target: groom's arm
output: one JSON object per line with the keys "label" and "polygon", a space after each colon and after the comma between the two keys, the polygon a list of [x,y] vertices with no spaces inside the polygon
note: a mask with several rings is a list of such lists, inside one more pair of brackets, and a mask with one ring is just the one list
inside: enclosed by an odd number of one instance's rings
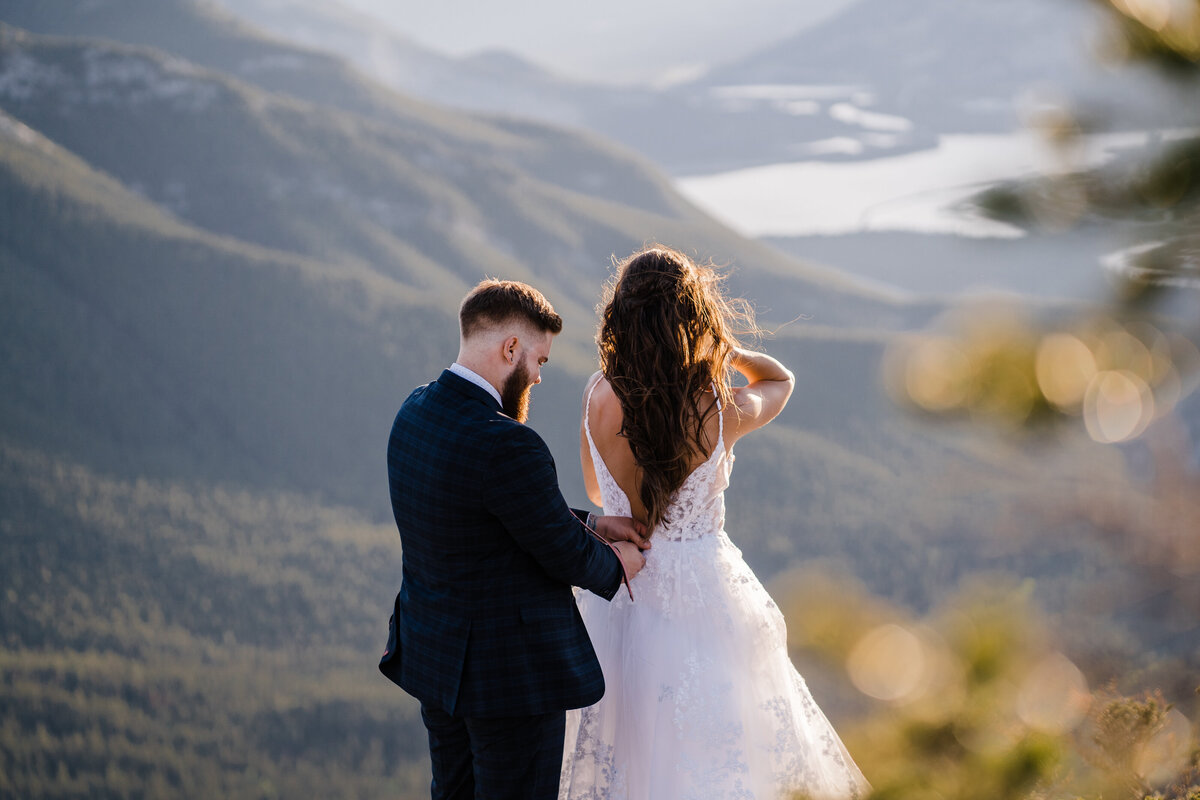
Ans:
{"label": "groom's arm", "polygon": [[532,557],[551,575],[564,583],[585,588],[606,599],[611,599],[621,585],[624,574],[619,558],[612,548],[587,532],[581,519],[567,505],[560,491],[554,461],[548,449],[536,432],[523,425],[511,425],[496,438],[489,463],[489,480],[483,490],[484,506],[498,518],[519,546]]}

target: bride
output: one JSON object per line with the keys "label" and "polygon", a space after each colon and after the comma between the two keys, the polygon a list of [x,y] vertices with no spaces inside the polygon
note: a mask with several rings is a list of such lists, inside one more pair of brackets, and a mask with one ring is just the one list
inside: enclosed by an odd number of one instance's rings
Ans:
{"label": "bride", "polygon": [[[608,513],[644,519],[653,536],[645,565],[633,586],[637,602],[619,595],[609,603],[579,592],[577,601],[605,675],[606,692],[598,704],[569,713],[559,800],[748,800],[786,797],[799,791],[816,798],[858,798],[867,794],[868,785],[788,658],[784,617],[724,532],[724,491],[729,484],[735,442],[780,414],[792,391],[795,377],[773,357],[739,348],[732,326],[751,318],[723,297],[716,272],[669,248],[654,245],[621,263],[598,337],[601,368],[586,388],[581,429],[581,459],[589,497]],[[749,384],[737,389],[730,384],[730,367],[743,375]]]}

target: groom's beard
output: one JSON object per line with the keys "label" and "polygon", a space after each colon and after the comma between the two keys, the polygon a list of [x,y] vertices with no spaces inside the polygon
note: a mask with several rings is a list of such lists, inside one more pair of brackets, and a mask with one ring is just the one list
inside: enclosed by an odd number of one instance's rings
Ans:
{"label": "groom's beard", "polygon": [[532,384],[529,378],[529,372],[523,360],[505,380],[501,388],[501,397],[502,409],[504,413],[522,423],[527,422]]}

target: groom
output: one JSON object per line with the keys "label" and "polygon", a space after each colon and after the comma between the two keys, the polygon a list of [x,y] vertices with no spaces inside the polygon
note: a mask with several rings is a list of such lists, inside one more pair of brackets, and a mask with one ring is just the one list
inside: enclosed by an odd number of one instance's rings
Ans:
{"label": "groom", "polygon": [[[574,601],[572,584],[609,599],[643,566],[644,528],[628,518],[600,517],[569,509],[559,490],[554,462],[543,440],[525,423],[530,388],[537,383],[563,321],[540,292],[520,282],[484,280],[460,304],[460,350],[456,362],[435,381],[413,391],[396,416],[387,448],[390,497],[403,548],[402,581],[380,670],[419,700],[430,743],[433,799],[556,798],[563,751],[565,710],[594,704],[605,691],[601,670]],[[588,522],[612,545],[590,534],[584,524]]]}

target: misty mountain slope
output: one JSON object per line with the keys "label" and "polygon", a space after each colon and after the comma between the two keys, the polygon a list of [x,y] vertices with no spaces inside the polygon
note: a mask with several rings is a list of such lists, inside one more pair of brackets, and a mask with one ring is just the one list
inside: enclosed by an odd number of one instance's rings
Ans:
{"label": "misty mountain slope", "polygon": [[1,100],[14,115],[194,224],[222,235],[328,260],[353,259],[421,288],[445,288],[447,297],[458,295],[482,272],[512,272],[514,259],[491,244],[506,239],[527,240],[531,246],[546,247],[548,235],[537,216],[552,188],[530,180],[500,154],[447,132],[435,135],[407,131],[266,94],[213,73],[191,69],[156,52],[93,41],[44,38],[12,33],[0,45]]}
{"label": "misty mountain slope", "polygon": [[426,47],[396,31],[385,22],[342,3],[323,0],[216,0],[218,4],[234,15],[273,35],[322,51],[335,53],[356,66],[358,70],[401,92],[424,98],[437,98],[445,106],[496,113],[515,113],[521,116],[577,125],[583,118],[580,107],[589,100],[602,98],[605,88],[563,78],[506,51],[491,51],[460,57],[448,56]]}
{"label": "misty mountain slope", "polygon": [[66,0],[1,0],[0,19],[10,25],[41,34],[104,39],[163,50],[191,62],[217,69],[268,90],[328,104],[371,117],[399,120],[418,113],[438,117],[442,112],[436,107],[410,100],[363,79],[342,61],[326,53],[270,38],[209,2],[186,0],[111,0],[89,3]]}
{"label": "misty mountain slope", "polygon": [[1117,114],[1119,124],[1163,122],[1160,93],[1152,83],[1140,80],[1129,70],[1111,73],[1102,66],[1096,44],[1102,29],[1098,9],[1083,0],[1010,0],[994,3],[935,0],[895,3],[884,0],[861,0],[831,18],[754,55],[713,70],[696,84],[710,87],[745,84],[843,85],[867,94],[863,109],[901,115],[919,130],[942,132],[1008,131],[1021,124],[1021,98],[1039,92],[1042,100],[1062,97],[1093,106],[1087,113]]}
{"label": "misty mountain slope", "polygon": [[[769,328],[803,316],[847,334],[768,343],[800,377],[805,399],[779,420],[777,430],[829,441],[841,452],[869,451],[895,480],[879,503],[876,471],[853,467],[827,485],[835,504],[865,507],[853,524],[830,513],[794,553],[818,555],[833,532],[839,547],[864,546],[922,498],[922,477],[905,475],[904,464],[914,458],[933,463],[945,446],[895,424],[877,385],[880,332],[908,326],[933,309],[858,287],[835,273],[810,270],[705,220],[645,214],[645,210],[540,181],[494,151],[479,151],[455,136],[427,139],[377,121],[269,93],[148,49],[89,40],[41,37],[7,29],[0,44],[0,98],[12,113],[134,191],[111,191],[117,205],[141,208],[153,224],[132,225],[80,188],[104,182],[64,151],[60,172],[10,169],[5,191],[20,212],[4,235],[13,279],[6,290],[15,341],[30,344],[10,357],[14,366],[38,376],[6,390],[14,441],[120,475],[159,474],[305,492],[386,520],[386,496],[379,488],[378,447],[397,404],[411,386],[432,378],[453,354],[453,308],[465,287],[488,270],[534,281],[567,317],[567,331],[556,346],[555,373],[536,393],[534,423],[564,460],[563,477],[569,498],[581,497],[574,459],[580,385],[595,364],[589,339],[609,253],[625,254],[653,237],[736,265],[730,288],[757,301]],[[768,500],[752,479],[736,485],[731,497],[769,504],[780,517],[802,518],[815,498],[799,477],[794,488]],[[913,524],[913,536],[945,530],[962,498],[948,498],[943,513]],[[756,468],[791,476],[794,463],[775,453]],[[809,472],[821,472],[826,447],[795,455]],[[521,126],[503,132],[504,147],[521,147]],[[769,568],[770,553],[751,541],[756,567]],[[768,537],[770,525],[750,525],[751,536]],[[94,402],[74,389],[94,381]],[[13,144],[13,165],[29,155]],[[40,364],[76,365],[58,373]]]}
{"label": "misty mountain slope", "polygon": [[[824,319],[887,329],[905,324],[913,310],[832,272],[815,272],[707,221],[664,217],[543,183],[506,161],[448,136],[420,138],[372,120],[273,95],[151,50],[90,40],[41,37],[7,28],[0,39],[0,103],[29,129],[9,137],[6,191],[13,214],[5,236],[14,341],[29,343],[12,361],[40,377],[11,384],[5,401],[17,440],[117,474],[159,473],[298,489],[385,515],[387,498],[373,487],[378,440],[406,389],[433,377],[453,352],[455,307],[466,288],[487,273],[529,280],[544,289],[568,320],[555,357],[577,379],[593,369],[593,311],[612,253],[624,255],[657,238],[736,263],[734,285],[781,322],[819,309]],[[574,416],[575,384],[560,380],[543,401],[559,420]],[[38,364],[72,364],[64,374]]]}
{"label": "misty mountain slope", "polygon": [[[365,271],[355,273],[221,239],[187,227],[46,143],[48,150],[0,139],[0,196],[12,211],[0,224],[2,360],[7,380],[0,393],[4,439],[128,479],[145,474],[308,493],[387,518],[378,448],[397,405],[411,387],[435,376],[454,353],[453,305],[428,306],[426,299]],[[559,367],[534,397],[535,424],[560,455],[574,444],[579,385],[591,364],[570,367],[572,343],[591,336],[590,316],[579,310],[554,354]],[[568,496],[582,503],[577,469],[567,460],[562,474]],[[836,410],[830,416],[795,422],[836,429]],[[823,350],[792,354],[788,361],[800,368]],[[856,373],[860,359],[843,359],[843,375]],[[586,344],[575,345],[578,359],[587,359]],[[842,419],[852,413],[843,402]]]}
{"label": "misty mountain slope", "polygon": [[[842,125],[826,117],[798,115],[768,104],[753,110],[730,108],[730,104],[712,96],[707,87],[684,86],[663,90],[631,86],[594,85],[552,75],[510,53],[494,52],[459,58],[438,54],[411,41],[385,24],[339,4],[299,0],[219,0],[227,10],[283,38],[341,56],[372,77],[398,91],[439,104],[494,115],[502,119],[520,117],[593,132],[633,149],[674,174],[695,174],[795,157],[796,144],[833,135]],[[572,185],[586,188],[587,182]]]}
{"label": "misty mountain slope", "polygon": [[1095,10],[1084,0],[1018,0],[1002,3],[930,1],[903,4],[866,0],[843,8],[828,19],[750,55],[723,62],[719,53],[704,54],[714,62],[709,72],[694,81],[662,89],[589,85],[557,79],[510,56],[453,58],[433,53],[357,12],[311,0],[221,0],[229,10],[288,39],[340,54],[376,79],[404,93],[467,109],[516,114],[596,132],[646,155],[675,175],[697,175],[760,164],[898,153],[935,146],[939,134],[950,132],[1007,132],[1022,123],[1018,100],[1035,92],[1044,98],[1065,95],[1087,103],[1089,115],[1112,116],[1122,125],[1161,123],[1162,92],[1148,82],[1103,70],[1090,47],[1097,30]]}
{"label": "misty mountain slope", "polygon": [[[435,375],[451,356],[454,339],[452,305],[427,306],[429,297],[369,271],[268,250],[197,230],[143,199],[11,118],[0,152],[0,195],[14,213],[3,221],[5,373],[14,377],[2,394],[6,441],[130,480],[144,474],[254,489],[298,491],[360,508],[376,519],[387,512],[378,448],[396,405],[410,387]],[[875,345],[845,345],[836,340],[797,347],[779,345],[780,355],[802,375],[807,400],[777,426],[782,437],[788,425],[821,430],[836,440],[846,419],[863,421],[874,413],[879,398],[845,382],[873,383]],[[577,434],[578,387],[590,366],[569,367],[537,390],[534,423],[560,453],[571,454]],[[783,278],[744,269],[734,279],[778,303]],[[869,468],[860,478],[840,477],[833,492],[849,499],[872,485],[879,477]],[[777,514],[798,515],[810,496],[802,489],[770,500]],[[590,337],[590,312],[580,311],[555,350]],[[754,544],[762,533],[753,525],[744,539],[762,567],[779,553]],[[580,498],[577,470],[564,461],[563,478],[569,497]],[[732,494],[756,503],[755,483],[749,476]],[[830,552],[818,540],[799,539],[797,553]],[[840,541],[850,547],[869,529],[850,524]],[[547,287],[567,285],[572,276],[542,272]],[[819,471],[827,452],[820,446],[803,454]],[[750,469],[774,471],[781,465],[775,453]],[[588,231],[582,209],[565,227]],[[866,515],[881,526],[891,506]],[[612,206],[614,219],[633,212]]]}
{"label": "misty mountain slope", "polygon": [[529,147],[530,139],[510,139],[487,118],[457,112],[401,94],[355,72],[346,62],[327,53],[271,38],[215,6],[198,0],[108,0],[102,5],[78,3],[71,0],[0,0],[0,21],[35,33],[103,39],[155,48],[274,93],[338,109],[386,124],[421,139],[448,139],[476,146],[491,154],[502,148],[513,162],[567,188],[636,205],[656,213],[681,213],[687,208],[646,163],[607,142],[591,139],[586,148],[586,159],[576,164],[581,149],[572,145],[572,136],[541,124],[539,146]]}
{"label": "misty mountain slope", "polygon": [[[7,211],[0,223],[5,374],[9,376],[0,395],[6,438],[21,446],[41,449],[117,475],[201,476],[219,483],[277,486],[361,500],[376,494],[362,481],[363,455],[378,448],[374,435],[390,418],[407,369],[427,375],[445,359],[435,339],[453,337],[453,322],[444,309],[384,278],[361,270],[339,269],[215,237],[182,224],[10,121],[0,142],[0,193]],[[440,337],[408,338],[401,355],[399,327],[444,332]]]}
{"label": "misty mountain slope", "polygon": [[[589,307],[607,270],[606,255],[626,253],[654,237],[692,244],[717,256],[746,263],[742,249],[778,276],[796,277],[816,294],[885,310],[893,301],[830,270],[812,270],[758,244],[749,244],[687,205],[673,192],[665,194],[682,214],[648,215],[638,202],[623,204],[542,181],[522,168],[514,152],[568,152],[571,165],[589,165],[603,179],[603,158],[584,139],[516,123],[487,141],[460,136],[456,128],[417,132],[269,94],[152,51],[96,41],[34,36],[8,28],[0,42],[0,100],[11,113],[190,222],[213,232],[317,258],[365,265],[422,290],[453,298],[483,273],[532,278],[540,270],[575,273],[574,298]],[[585,248],[578,244],[586,236],[594,243]],[[543,146],[547,135],[560,144]]]}
{"label": "misty mountain slope", "polygon": [[[86,59],[132,59],[160,86],[167,69],[151,51],[86,42],[13,35],[6,46],[4,75],[54,75],[49,88],[25,95],[0,82],[23,118],[46,126],[132,186],[146,187],[149,171],[134,154],[165,147],[164,169],[183,165],[183,179],[206,187],[211,219],[180,205],[178,216],[219,230],[221,247],[243,252],[233,236],[259,237],[258,243],[294,251],[267,253],[268,263],[316,262],[327,276],[353,276],[335,307],[288,271],[263,270],[243,289],[232,266],[188,277],[198,261],[223,265],[230,255],[184,249],[111,226],[101,213],[94,229],[76,227],[83,213],[55,211],[50,197],[70,197],[70,190],[30,191],[42,178],[13,178],[14,204],[51,223],[14,225],[9,236],[24,248],[13,267],[31,274],[10,295],[15,306],[24,302],[21,286],[37,286],[36,268],[80,269],[73,244],[105,236],[110,250],[95,252],[94,262],[115,270],[116,286],[139,286],[139,293],[117,298],[104,270],[81,286],[116,309],[106,316],[133,320],[113,331],[58,329],[48,322],[42,334],[55,361],[70,362],[72,341],[107,341],[132,328],[138,338],[106,345],[89,370],[115,376],[101,396],[108,415],[93,433],[85,409],[59,409],[60,397],[75,397],[49,380],[42,395],[12,401],[26,417],[42,421],[23,442],[55,441],[56,451],[108,470],[145,470],[306,491],[386,517],[385,495],[375,488],[378,439],[407,388],[432,377],[452,354],[454,294],[417,287],[336,226],[347,223],[333,203],[299,202],[296,191],[276,200],[243,176],[254,163],[282,164],[281,173],[312,163],[335,166],[348,132],[362,139],[380,171],[394,170],[400,190],[408,190],[409,160],[381,145],[391,130],[357,117],[326,114],[325,122],[306,122],[308,107],[202,73],[200,84],[229,101],[204,107],[227,127],[245,131],[256,160],[238,161],[235,143],[225,144],[228,158],[193,159],[203,137],[177,142],[153,137],[161,126],[178,140],[188,130],[186,112],[166,100],[132,105],[127,94],[100,98],[73,116],[62,114],[63,98],[84,90]],[[558,452],[573,454],[579,382],[591,369],[592,308],[608,268],[601,254],[627,252],[640,244],[638,230],[703,254],[737,253],[731,289],[758,302],[769,327],[807,314],[822,325],[886,330],[904,326],[920,310],[829,280],[816,282],[789,274],[792,264],[715,226],[695,226],[685,220],[651,219],[635,208],[571,193],[471,157],[455,158],[449,144],[439,142],[458,173],[440,163],[417,176],[431,175],[427,197],[447,199],[448,215],[484,220],[483,233],[469,242],[431,227],[408,235],[379,234],[421,251],[450,288],[460,273],[498,265],[545,288],[568,319],[554,359],[566,367],[536,393],[534,423]],[[864,343],[851,336],[777,341],[769,344],[800,376],[805,400],[778,422],[778,430],[808,431],[848,451],[872,446],[889,474],[901,475],[909,453],[927,447],[899,428],[881,439],[874,429],[887,409],[876,380],[880,339]],[[885,534],[898,498],[920,498],[918,476],[852,524],[827,517],[793,553],[825,553],[821,540],[836,525],[842,547]],[[228,184],[252,193],[254,213],[283,230],[304,230],[311,239],[264,236],[247,219],[218,216]],[[872,471],[851,470],[830,489],[844,504],[878,490]],[[158,396],[169,388],[139,388],[164,368],[186,399],[181,421],[155,422],[174,406]],[[813,497],[804,486],[771,501],[780,515],[802,516]],[[504,190],[513,179],[540,204],[532,214]],[[59,418],[87,444],[74,449],[51,434]],[[761,498],[754,480],[736,484],[732,497]],[[577,471],[567,466],[562,475],[570,497],[579,497]],[[777,452],[756,468],[790,473]],[[397,295],[396,305],[378,300],[375,279]],[[746,543],[761,568],[772,556],[752,541]],[[474,197],[452,183],[457,180],[491,189]],[[169,126],[130,124],[140,119],[181,118]],[[819,448],[802,456],[818,472],[824,456]],[[370,178],[352,162],[345,185]],[[162,328],[165,319],[187,328],[187,338]],[[11,65],[32,62],[43,67],[18,73]],[[175,436],[186,456],[170,457]],[[751,537],[768,535],[765,526],[751,526]],[[153,358],[128,359],[148,347]],[[398,207],[422,210],[422,200]],[[140,432],[144,419],[160,427]]]}

